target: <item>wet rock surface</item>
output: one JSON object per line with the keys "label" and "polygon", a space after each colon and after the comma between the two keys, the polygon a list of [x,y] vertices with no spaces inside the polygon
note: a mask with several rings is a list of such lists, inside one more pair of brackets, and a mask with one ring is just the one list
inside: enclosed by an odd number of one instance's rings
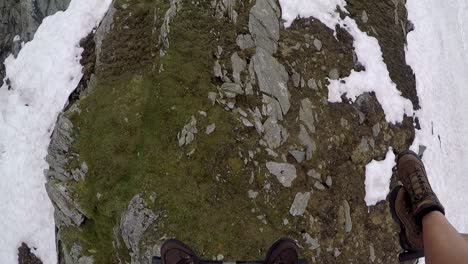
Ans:
{"label": "wet rock surface", "polygon": [[[82,83],[87,89],[77,91],[77,95],[57,121],[47,159],[50,167],[47,171],[49,194],[56,208],[57,240],[64,263],[125,263],[148,263],[152,256],[160,254],[159,247],[164,239],[173,237],[185,241],[204,259],[245,260],[261,260],[270,246],[278,237],[289,236],[299,242],[300,254],[312,263],[368,263],[371,257],[375,263],[397,263],[398,243],[396,229],[385,201],[367,209],[364,202],[364,167],[371,159],[382,159],[391,145],[397,152],[407,148],[414,137],[413,119],[407,117],[402,124],[390,125],[386,121],[381,107],[373,94],[362,94],[355,103],[328,103],[328,79],[342,78],[361,67],[353,55],[353,40],[344,30],[337,28],[335,33],[313,18],[298,18],[286,29],[282,26],[280,6],[276,0],[236,1],[231,0],[191,1],[115,1],[115,7],[92,39],[95,44],[86,46],[84,66],[89,72]],[[382,23],[395,20],[395,11],[402,23],[407,24],[403,4],[396,5],[390,0],[374,5],[354,0],[348,4],[351,14],[362,30],[376,37],[381,46],[392,77],[403,71],[406,76],[395,81],[403,94],[416,102],[414,82],[403,59],[405,35],[395,26],[387,27]],[[393,47],[384,43],[392,37]]]}

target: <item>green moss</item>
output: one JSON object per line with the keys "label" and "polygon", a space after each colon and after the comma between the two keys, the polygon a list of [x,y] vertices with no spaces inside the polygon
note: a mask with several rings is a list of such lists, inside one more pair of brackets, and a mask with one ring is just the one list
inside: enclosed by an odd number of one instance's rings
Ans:
{"label": "green moss", "polygon": [[[286,233],[278,228],[287,210],[288,199],[281,208],[273,210],[266,203],[258,205],[260,212],[252,213],[255,204],[247,197],[248,180],[254,168],[252,164],[246,168],[238,155],[239,150],[245,153],[256,146],[258,136],[255,130],[244,128],[234,115],[219,106],[212,107],[207,97],[209,91],[217,91],[212,82],[212,48],[213,36],[209,33],[213,23],[206,5],[192,6],[187,3],[171,25],[171,47],[161,61],[155,58],[154,64],[162,63],[164,72],[153,71],[157,66],[126,73],[107,79],[101,78],[98,86],[92,94],[80,102],[81,114],[76,113],[70,117],[76,128],[77,140],[73,147],[83,161],[87,162],[89,170],[85,181],[75,184],[78,200],[89,219],[79,228],[64,228],[63,233],[64,241],[79,241],[86,250],[93,252],[97,263],[106,263],[129,259],[127,250],[116,251],[112,244],[114,240],[113,228],[119,226],[121,215],[126,209],[129,200],[137,193],[148,194],[154,192],[157,196],[156,204],[150,204],[152,209],[164,211],[166,217],[158,221],[156,231],[151,234],[158,238],[166,235],[179,238],[194,246],[203,257],[208,258],[221,253],[230,259],[259,259],[264,253],[259,253],[258,248],[266,250],[272,241]],[[177,135],[192,115],[196,115],[198,131],[194,142],[183,148],[178,147]],[[216,129],[211,135],[205,135],[204,130],[211,123],[216,123]],[[265,225],[256,216],[261,214],[272,224]],[[237,134],[241,131],[249,136],[241,142]],[[207,112],[207,118],[196,113],[201,110]],[[185,155],[195,148],[194,154],[189,157]],[[260,156],[258,161],[263,164]]]}

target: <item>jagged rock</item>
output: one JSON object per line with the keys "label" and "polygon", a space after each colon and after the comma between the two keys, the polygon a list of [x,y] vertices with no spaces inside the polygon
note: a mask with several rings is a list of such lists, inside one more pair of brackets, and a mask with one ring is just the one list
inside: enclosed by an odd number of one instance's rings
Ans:
{"label": "jagged rock", "polygon": [[214,132],[214,131],[216,127],[216,126],[213,122],[213,124],[208,125],[206,129],[205,133],[208,135]]}
{"label": "jagged rock", "polygon": [[86,163],[87,162],[83,162],[80,167],[80,168],[73,169],[71,174],[73,178],[77,181],[84,180],[86,175],[88,171],[88,167]]}
{"label": "jagged rock", "polygon": [[365,118],[365,114],[359,111],[358,110],[359,123],[361,126],[364,122],[366,117]]}
{"label": "jagged rock", "polygon": [[[113,3],[112,2],[106,14],[102,20],[100,25],[97,29],[94,35],[94,39],[96,47],[95,49],[96,59],[96,68],[100,67],[102,66],[100,58],[102,44],[105,37],[112,27],[114,14],[115,14],[116,10]],[[93,85],[88,84],[88,88],[85,90],[89,93],[92,89],[93,88],[89,87]],[[89,80],[93,79],[93,82],[96,82],[94,74],[93,74],[91,79]]]}
{"label": "jagged rock", "polygon": [[215,9],[216,7],[216,17],[219,19],[223,18],[227,13],[228,18],[234,23],[238,22],[237,21],[238,14],[236,10],[234,8],[236,4],[236,0],[219,0],[216,4]]}
{"label": "jagged rock", "polygon": [[241,120],[244,126],[249,127],[254,127],[254,124],[253,124],[247,119],[243,117],[241,117]]}
{"label": "jagged rock", "polygon": [[300,193],[300,192],[296,194],[293,202],[289,211],[291,215],[296,216],[302,216],[304,213],[307,207],[309,200],[310,200],[311,192]]}
{"label": "jagged rock", "polygon": [[366,138],[362,138],[361,141],[360,145],[360,149],[361,153],[365,153],[369,151],[370,148],[369,147],[368,140]]}
{"label": "jagged rock", "polygon": [[248,196],[250,199],[254,199],[258,196],[258,192],[252,191],[254,190],[249,190],[248,192]]}
{"label": "jagged rock", "polygon": [[263,109],[264,115],[274,118],[276,120],[283,120],[283,116],[281,106],[277,100],[272,97],[265,95],[263,95],[262,99],[263,105]]}
{"label": "jagged rock", "polygon": [[327,189],[325,187],[321,182],[317,181],[316,181],[314,185],[315,188],[319,190],[323,190]]}
{"label": "jagged rock", "polygon": [[315,143],[309,135],[305,127],[301,123],[300,128],[299,136],[298,137],[301,142],[306,148],[306,158],[307,160],[311,160],[312,158],[312,156],[316,149],[316,145]]}
{"label": "jagged rock", "polygon": [[292,150],[288,152],[295,158],[298,163],[300,163],[305,160],[306,156],[306,153],[303,151],[296,150]]}
{"label": "jagged rock", "polygon": [[423,155],[424,153],[427,148],[425,145],[419,145],[418,154],[419,157],[423,157]]}
{"label": "jagged rock", "polygon": [[217,93],[213,92],[209,92],[208,95],[208,99],[212,102],[212,106],[213,105],[216,103]]}
{"label": "jagged rock", "polygon": [[223,77],[223,74],[221,64],[220,66],[219,61],[215,61],[215,65],[213,67],[214,76],[217,78],[221,79],[222,81]]}
{"label": "jagged rock", "polygon": [[223,83],[222,87],[221,85],[221,90],[223,90],[225,92],[232,93],[238,95],[243,94],[244,92],[239,84],[235,83]]}
{"label": "jagged rock", "polygon": [[233,72],[233,78],[235,83],[240,84],[241,84],[241,75],[240,77],[241,72],[243,72],[247,65],[246,61],[239,57],[236,51],[231,57],[231,60]]}
{"label": "jagged rock", "polygon": [[332,80],[338,80],[339,78],[339,74],[338,69],[334,68],[332,69],[331,69],[328,75],[328,77]]}
{"label": "jagged rock", "polygon": [[276,0],[258,0],[255,4],[250,11],[249,18],[249,30],[256,45],[258,47],[262,48],[270,54],[274,54],[277,49],[277,43],[279,39],[279,20],[281,16],[281,11],[278,5]]}
{"label": "jagged rock", "polygon": [[346,233],[350,233],[352,229],[352,223],[350,211],[350,206],[347,200],[344,200],[343,203],[344,207],[345,219],[345,231]]}
{"label": "jagged rock", "polygon": [[194,139],[195,135],[198,131],[196,127],[197,121],[195,117],[191,115],[191,118],[189,122],[185,125],[180,133],[178,133],[177,138],[178,136],[179,147],[181,147],[185,145],[189,145]]}
{"label": "jagged rock", "polygon": [[300,74],[293,70],[292,79],[294,87],[297,87],[295,88],[299,87],[301,78],[300,75]]}
{"label": "jagged rock", "polygon": [[268,162],[267,161],[266,166],[270,173],[276,176],[279,182],[285,187],[291,187],[291,185],[294,180],[297,176],[296,172],[296,168],[292,164],[284,163]]}
{"label": "jagged rock", "polygon": [[327,176],[326,181],[327,182],[325,182],[328,187],[332,187],[332,180],[331,176]]}
{"label": "jagged rock", "polygon": [[369,259],[371,262],[375,262],[376,258],[374,246],[372,243],[369,246],[369,250],[370,254]]}
{"label": "jagged rock", "polygon": [[45,184],[46,191],[49,197],[54,204],[56,210],[60,211],[60,216],[64,216],[71,221],[63,220],[56,224],[69,224],[71,223],[77,226],[81,225],[85,218],[84,214],[82,212],[75,203],[73,203],[71,198],[67,196],[66,187],[61,184],[54,184],[49,181]]}
{"label": "jagged rock", "polygon": [[288,135],[288,134],[284,127],[283,127],[273,118],[271,117],[266,120],[264,124],[263,123],[264,133],[265,133],[263,138],[271,149],[273,149],[277,148],[287,139]]}
{"label": "jagged rock", "polygon": [[362,12],[361,19],[363,23],[367,23],[368,21],[368,15],[366,11],[364,9]]}
{"label": "jagged rock", "polygon": [[315,38],[317,39],[314,39],[313,43],[315,48],[317,51],[321,51],[322,47],[322,43],[319,39]]}
{"label": "jagged rock", "polygon": [[279,155],[274,151],[269,148],[267,148],[264,150],[268,153],[267,154],[275,158],[277,158]]}
{"label": "jagged rock", "polygon": [[66,248],[64,248],[63,261],[67,264],[93,264],[95,259],[91,256],[83,256],[82,253],[83,249],[82,249],[81,245],[78,244],[74,242],[69,252]]}
{"label": "jagged rock", "polygon": [[305,87],[306,83],[305,79],[302,77],[301,78],[300,87],[303,88]]}
{"label": "jagged rock", "polygon": [[315,123],[313,111],[313,106],[311,102],[308,98],[306,98],[301,101],[301,107],[299,113],[299,119],[306,125],[310,132],[311,133],[315,133],[315,128],[314,121]]}
{"label": "jagged rock", "polygon": [[254,94],[253,89],[253,87],[251,83],[249,81],[245,86],[245,94],[248,95],[252,95]]}
{"label": "jagged rock", "polygon": [[167,49],[169,49],[169,42],[170,24],[173,19],[180,10],[182,7],[182,0],[170,0],[170,6],[168,10],[167,10],[165,14],[164,21],[160,29],[159,43],[160,47],[160,56],[164,56],[166,53]]}
{"label": "jagged rock", "polygon": [[236,39],[236,43],[242,50],[251,48],[255,47],[255,45],[254,40],[253,40],[251,35],[249,34],[240,34]]}
{"label": "jagged rock", "polygon": [[308,233],[304,233],[303,236],[303,238],[308,246],[309,246],[309,249],[312,250],[319,248],[320,246],[318,239],[312,238]]}
{"label": "jagged rock", "polygon": [[217,48],[216,53],[215,51],[215,55],[219,60],[223,52],[223,48],[222,47],[218,45]]}
{"label": "jagged rock", "polygon": [[373,135],[375,138],[378,137],[378,136],[380,132],[381,128],[379,123],[376,124],[372,127]]}
{"label": "jagged rock", "polygon": [[316,82],[315,79],[312,78],[307,81],[307,85],[310,89],[317,90],[318,90],[318,87]]}
{"label": "jagged rock", "polygon": [[289,98],[290,100],[290,94],[287,87],[287,84],[289,77],[283,65],[279,63],[276,59],[269,54],[262,48],[257,48],[255,54],[252,58],[253,63],[255,72],[258,79],[259,85],[260,90],[265,93],[274,97],[278,101],[281,106],[283,115],[289,111],[290,105]]}
{"label": "jagged rock", "polygon": [[308,169],[307,176],[313,177],[312,178],[317,180],[321,180],[321,174],[315,170],[314,169],[310,169],[309,171]]}
{"label": "jagged rock", "polygon": [[120,225],[121,235],[126,247],[132,251],[135,255],[139,255],[139,243],[145,232],[148,228],[154,221],[158,219],[158,215],[151,210],[146,208],[146,204],[140,194],[136,194],[131,200],[127,208],[126,212],[122,215]]}

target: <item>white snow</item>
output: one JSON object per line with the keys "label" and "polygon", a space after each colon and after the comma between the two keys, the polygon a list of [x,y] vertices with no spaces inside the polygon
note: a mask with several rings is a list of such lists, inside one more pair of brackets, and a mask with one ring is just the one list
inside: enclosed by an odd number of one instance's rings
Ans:
{"label": "white snow", "polygon": [[373,160],[368,164],[366,165],[365,192],[366,190],[365,201],[367,206],[375,205],[378,201],[385,200],[389,190],[390,181],[392,174],[392,169],[395,165],[395,155],[391,147],[389,149],[384,160],[380,161]]}
{"label": "white snow", "polygon": [[0,263],[17,263],[17,248],[24,242],[37,249],[33,252],[46,264],[57,262],[53,208],[44,188],[46,180],[42,171],[48,167],[44,159],[46,155],[51,133],[58,114],[65,104],[69,95],[80,81],[82,67],[79,62],[82,50],[79,46],[80,39],[84,38],[100,22],[112,0],[72,0],[68,9],[45,19],[37,31],[33,40],[24,46],[16,59],[12,56],[8,57],[5,62],[7,76],[11,82],[12,90],[8,90],[6,84],[0,87],[0,226],[1,233],[0,246]]}
{"label": "white snow", "polygon": [[416,75],[417,90],[420,101],[421,110],[417,112],[422,130],[416,132],[416,138],[411,149],[417,151],[420,144],[427,146],[423,158],[432,187],[445,207],[447,216],[451,223],[461,232],[468,232],[468,207],[466,206],[468,198],[468,71],[468,6],[468,1],[449,0],[445,1],[430,0],[426,1],[410,0],[406,3],[410,20],[415,24],[415,30],[408,35],[407,63],[412,67]]}
{"label": "white snow", "polygon": [[336,11],[337,5],[343,12],[347,12],[345,8],[346,2],[343,0],[280,0],[283,12],[283,17],[287,22],[287,27],[295,17],[300,16],[307,17],[312,16],[318,19],[328,27],[335,30],[336,24],[347,30],[354,39],[353,45],[359,62],[365,67],[365,71],[357,72],[352,70],[350,76],[337,80],[330,80],[328,100],[331,102],[341,102],[341,96],[344,94],[353,101],[361,94],[367,92],[375,92],[376,96],[384,111],[387,121],[393,123],[398,123],[402,122],[404,115],[413,116],[413,107],[411,101],[401,96],[401,92],[398,91],[395,84],[391,79],[386,65],[383,60],[382,53],[379,45],[377,39],[368,35],[360,30],[354,20],[347,15],[343,20]]}

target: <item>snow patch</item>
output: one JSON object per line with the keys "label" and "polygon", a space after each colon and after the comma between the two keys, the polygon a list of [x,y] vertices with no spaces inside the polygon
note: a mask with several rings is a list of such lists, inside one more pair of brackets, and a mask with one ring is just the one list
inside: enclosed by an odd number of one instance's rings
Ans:
{"label": "snow patch", "polygon": [[392,176],[392,169],[395,165],[395,155],[391,147],[389,149],[384,160],[381,161],[373,160],[368,164],[366,165],[365,184],[365,192],[366,190],[365,201],[367,206],[371,206],[376,204],[378,202],[386,199],[386,197],[389,191],[390,180]]}
{"label": "snow patch", "polygon": [[283,12],[283,18],[287,21],[285,26],[289,26],[294,19],[298,16],[308,17],[312,16],[318,19],[328,27],[334,31],[337,24],[346,30],[354,39],[353,45],[359,62],[365,67],[365,71],[357,72],[352,70],[350,76],[337,80],[333,80],[329,79],[330,83],[328,87],[329,91],[328,100],[331,102],[342,102],[341,97],[344,93],[350,100],[355,101],[360,94],[367,92],[375,92],[376,96],[384,111],[387,122],[394,123],[401,123],[405,114],[409,116],[413,115],[413,107],[411,101],[401,96],[401,92],[398,91],[395,84],[391,79],[386,65],[383,60],[382,53],[377,39],[368,35],[360,30],[354,20],[348,16],[343,19],[341,19],[337,11],[337,7],[343,12],[347,13],[345,7],[347,3],[343,0],[280,0]]}
{"label": "snow patch", "polygon": [[23,241],[33,248],[37,249],[33,251],[45,264],[57,263],[55,239],[54,210],[44,188],[46,181],[43,171],[48,168],[45,158],[56,118],[66,103],[69,95],[77,86],[82,76],[82,67],[80,63],[82,50],[78,43],[100,22],[112,0],[72,0],[67,10],[44,19],[31,42],[25,44],[17,58],[10,56],[5,60],[6,76],[10,80],[12,89],[8,90],[6,84],[0,87],[0,226],[1,233],[0,246],[0,263],[17,263],[17,249]]}
{"label": "snow patch", "polygon": [[468,208],[465,203],[468,198],[468,182],[467,178],[468,164],[468,92],[467,88],[468,80],[468,18],[465,13],[468,8],[468,2],[459,0],[442,1],[432,0],[425,1],[407,0],[408,18],[415,24],[415,30],[407,36],[408,48],[406,55],[407,62],[414,70],[416,77],[416,86],[421,108],[416,114],[419,119],[421,130],[416,130],[416,137],[411,149],[417,151],[420,145],[428,146],[422,158],[433,189],[446,210],[446,215],[450,222],[461,232],[468,232]]}

